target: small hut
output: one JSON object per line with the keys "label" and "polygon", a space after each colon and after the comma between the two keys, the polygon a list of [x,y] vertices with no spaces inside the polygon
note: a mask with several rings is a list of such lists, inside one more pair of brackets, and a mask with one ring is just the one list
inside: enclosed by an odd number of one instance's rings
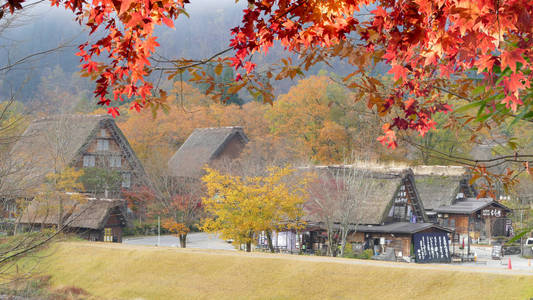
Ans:
{"label": "small hut", "polygon": [[19,223],[24,226],[29,230],[37,230],[51,227],[64,226],[64,231],[78,234],[81,237],[91,241],[118,242],[122,242],[122,230],[127,224],[125,210],[125,204],[124,200],[87,198],[82,201],[67,201],[60,206],[58,202],[50,200],[46,201],[33,200],[24,212]]}

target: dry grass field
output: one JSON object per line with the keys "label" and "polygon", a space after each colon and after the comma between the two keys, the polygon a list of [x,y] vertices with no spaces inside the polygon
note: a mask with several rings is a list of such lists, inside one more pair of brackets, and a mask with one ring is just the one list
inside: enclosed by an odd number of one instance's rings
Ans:
{"label": "dry grass field", "polygon": [[52,283],[55,287],[72,286],[83,288],[98,299],[314,299],[526,299],[533,297],[533,276],[520,273],[513,274],[473,273],[466,269],[443,266],[430,266],[309,257],[200,250],[149,247],[113,244],[78,242],[62,242],[51,247],[38,258],[41,272],[52,276]]}

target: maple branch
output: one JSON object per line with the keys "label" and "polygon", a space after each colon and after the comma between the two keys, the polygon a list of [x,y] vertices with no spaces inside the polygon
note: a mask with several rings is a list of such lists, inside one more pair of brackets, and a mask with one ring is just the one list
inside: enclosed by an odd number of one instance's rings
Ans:
{"label": "maple branch", "polygon": [[[438,90],[449,94],[455,96],[459,98],[467,101],[470,103],[474,102],[476,101],[472,99],[449,90],[445,89],[441,87],[435,86],[431,86],[434,88]],[[505,115],[508,115],[506,116],[517,118],[518,116],[514,114],[506,112]],[[528,122],[533,123],[533,119],[520,119]],[[497,112],[503,113],[503,111],[499,110]]]}
{"label": "maple branch", "polygon": [[507,162],[518,163],[532,162],[528,160],[517,159],[520,158],[529,158],[533,159],[533,154],[528,154],[504,155],[500,156],[490,159],[473,159],[451,155],[435,149],[417,143],[407,138],[401,137],[401,140],[406,142],[411,145],[419,149],[427,150],[438,154],[438,156],[430,153],[429,155],[435,158],[438,158],[457,163],[474,167],[481,163],[489,163],[494,162],[494,164],[489,164],[484,167],[489,168],[495,167]]}
{"label": "maple branch", "polygon": [[31,58],[38,56],[45,55],[59,50],[65,48],[73,48],[74,46],[63,44],[53,48],[39,52],[28,55],[16,61],[15,62],[2,67],[0,67],[0,72],[3,71],[9,71],[14,67],[25,62]]}
{"label": "maple branch", "polygon": [[[177,66],[174,68],[169,68],[167,67],[161,68],[157,67],[152,70],[163,70],[161,71],[170,70],[185,70],[197,66],[206,64],[210,62],[214,59],[233,50],[232,46],[225,49],[216,53],[210,57],[206,59],[200,60],[192,60],[193,63],[183,66]],[[277,21],[288,14],[304,4],[306,4],[306,1],[302,1],[289,9],[282,14],[279,15],[272,19],[271,22]],[[175,64],[180,62],[180,60],[159,60],[152,57],[151,59],[157,62],[162,63],[170,63]]]}
{"label": "maple branch", "polygon": [[441,87],[435,86],[433,85],[432,87],[438,90],[449,94],[457,97],[461,99],[465,100],[469,102],[474,102],[474,100],[467,97],[461,95],[452,91],[445,89]]}
{"label": "maple branch", "polygon": [[[172,68],[168,67],[157,67],[152,69],[155,70],[183,70],[191,68],[197,66],[206,64],[210,62],[214,59],[234,49],[232,48],[228,48],[216,53],[210,57],[206,59],[200,60],[195,60],[189,61],[193,63],[183,66],[177,66]],[[157,62],[162,63],[169,63],[176,64],[180,62],[181,61],[177,59],[175,60],[159,60],[154,58],[150,58]]]}

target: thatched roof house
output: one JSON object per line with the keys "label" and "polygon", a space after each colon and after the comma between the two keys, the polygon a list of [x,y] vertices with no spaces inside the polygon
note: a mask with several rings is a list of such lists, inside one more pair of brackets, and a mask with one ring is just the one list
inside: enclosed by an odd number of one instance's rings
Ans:
{"label": "thatched roof house", "polygon": [[58,172],[67,167],[83,168],[91,167],[111,169],[121,172],[123,180],[122,188],[128,188],[134,184],[146,181],[146,176],[141,163],[135,154],[125,136],[117,126],[113,118],[107,115],[60,115],[38,119],[32,122],[12,150],[12,156],[21,163],[27,164],[28,174],[24,179],[28,184],[36,185],[43,181],[44,176],[52,172]]}
{"label": "thatched roof house", "polygon": [[462,199],[476,196],[476,191],[473,185],[469,184],[470,176],[467,169],[461,166],[417,166],[411,169],[413,169],[417,189],[424,207],[428,211],[435,211],[438,207],[452,204],[458,199]]}
{"label": "thatched roof house", "polygon": [[[427,221],[423,205],[419,198],[416,188],[413,173],[409,168],[391,168],[344,166],[318,166],[314,167],[299,168],[303,171],[316,171],[320,179],[311,187],[311,197],[327,197],[333,194],[327,190],[331,188],[327,181],[340,174],[338,170],[343,170],[342,174],[353,178],[346,180],[346,184],[356,186],[351,192],[352,201],[357,203],[350,224],[381,225],[396,222],[423,222]],[[319,214],[313,212],[312,198],[307,209],[310,220],[315,222],[320,219]],[[341,201],[328,200],[331,208]],[[342,214],[343,206],[334,208]],[[334,183],[333,188],[339,186]]]}
{"label": "thatched roof house", "polygon": [[204,166],[215,162],[219,160],[236,158],[240,153],[248,141],[247,137],[244,133],[242,127],[221,127],[217,128],[207,128],[195,129],[193,132],[168,162],[169,173],[178,177],[193,178],[197,178],[201,176]]}
{"label": "thatched roof house", "polygon": [[[126,227],[125,201],[117,199],[106,199],[84,198],[80,201],[74,200],[68,200],[63,203],[62,211],[63,209],[62,224],[71,232],[77,232],[90,240],[103,241],[104,237],[105,229],[108,228],[115,240],[121,242],[122,233],[122,227]],[[57,226],[60,218],[60,208],[57,201],[50,200],[46,201],[33,200],[26,209],[20,219],[20,224],[36,228],[53,226]]]}
{"label": "thatched roof house", "polygon": [[[447,236],[452,230],[429,222],[417,189],[413,171],[406,167],[366,166],[344,166],[331,166],[300,168],[306,171],[316,171],[318,180],[311,184],[309,199],[306,203],[309,223],[308,232],[303,235],[302,242],[306,250],[321,251],[327,247],[326,238],[324,232],[332,229],[339,233],[346,229],[348,242],[356,245],[360,250],[371,249],[377,254],[389,253],[393,258],[400,257],[409,257],[412,252],[421,253],[420,244],[414,242],[421,238],[433,241],[439,241],[439,255],[431,261],[449,262],[449,249]],[[349,213],[346,205],[336,205],[343,202],[347,199],[354,204],[353,213]],[[336,193],[329,190],[340,188],[344,192]],[[325,216],[329,217],[333,222],[329,221]]]}

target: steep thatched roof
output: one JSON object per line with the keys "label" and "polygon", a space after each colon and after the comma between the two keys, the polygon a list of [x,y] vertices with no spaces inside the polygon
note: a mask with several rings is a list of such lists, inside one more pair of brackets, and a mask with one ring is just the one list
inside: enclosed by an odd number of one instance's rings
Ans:
{"label": "steep thatched roof", "polygon": [[[63,204],[64,216],[63,224],[71,228],[102,229],[113,210],[122,212],[121,208],[124,204],[123,200],[107,199],[96,199],[90,198],[80,202],[74,201],[67,201]],[[54,225],[58,223],[59,219],[59,204],[55,201],[51,200],[43,201],[33,200],[24,212],[19,223],[25,224],[42,225]]]}
{"label": "steep thatched roof", "polygon": [[13,147],[11,152],[13,157],[21,164],[25,164],[30,169],[27,173],[29,174],[24,180],[38,184],[43,177],[56,169],[60,169],[68,165],[74,158],[78,151],[86,141],[90,134],[106,116],[94,116],[72,115],[70,116],[60,116],[37,119],[30,124],[22,136]]}
{"label": "steep thatched roof", "polygon": [[124,205],[124,201],[120,200],[102,199],[98,200],[92,199],[83,204],[78,205],[71,215],[68,218],[65,223],[70,227],[73,228],[102,229],[106,223],[112,212],[120,212],[125,220],[125,216],[123,213],[122,208]]}
{"label": "steep thatched roof", "polygon": [[140,162],[136,156],[127,140],[121,131],[116,125],[113,118],[107,115],[60,115],[38,119],[32,122],[19,140],[14,146],[11,153],[18,161],[23,162],[32,170],[27,173],[31,174],[25,179],[29,181],[40,182],[45,175],[55,171],[59,171],[65,167],[73,164],[82,159],[82,155],[87,149],[91,140],[97,135],[99,129],[104,128],[111,129],[117,140],[122,150],[126,152],[126,158],[134,169],[142,174],[141,178],[144,178],[144,170]]}
{"label": "steep thatched roof", "polygon": [[[425,209],[432,210],[444,205],[451,205],[455,200],[457,195],[460,191],[461,185],[461,181],[468,181],[469,176],[466,168],[459,166],[417,166],[413,168],[416,185],[420,198],[423,203]],[[470,190],[470,193],[465,196],[469,197],[474,196]]]}
{"label": "steep thatched roof", "polygon": [[226,145],[234,138],[239,138],[244,145],[248,140],[241,127],[221,127],[219,128],[209,128],[195,129],[194,131],[168,162],[168,167],[171,174],[175,176],[196,178],[202,174],[202,170],[205,165],[217,158],[220,153],[224,150]]}
{"label": "steep thatched roof", "polygon": [[[320,177],[331,175],[331,170],[342,168],[348,168],[355,171],[351,174],[361,174],[356,176],[362,176],[356,180],[364,182],[364,192],[357,192],[353,195],[357,204],[351,223],[360,224],[383,224],[386,218],[392,202],[400,188],[404,179],[410,177],[412,180],[412,171],[407,168],[367,168],[348,166],[321,166],[317,167],[312,167],[300,168],[300,170],[307,171],[317,171]],[[309,215],[309,221],[318,223],[319,219],[312,211],[308,211]],[[324,190],[324,195],[328,192]],[[318,187],[321,189],[326,187]],[[330,204],[335,206],[335,203]]]}

